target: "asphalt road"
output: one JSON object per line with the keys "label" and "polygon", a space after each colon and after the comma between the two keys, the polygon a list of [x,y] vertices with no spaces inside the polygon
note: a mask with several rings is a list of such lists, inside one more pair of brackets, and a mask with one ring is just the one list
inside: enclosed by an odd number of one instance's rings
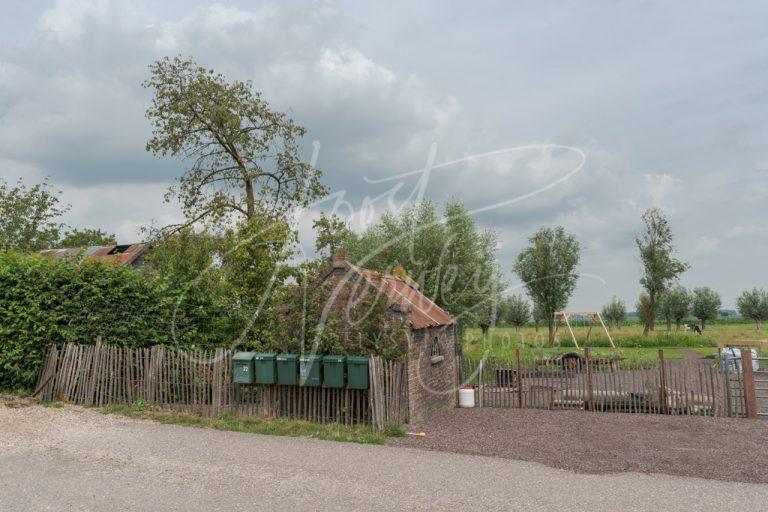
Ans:
{"label": "asphalt road", "polygon": [[177,510],[182,511],[215,510],[407,510],[559,510],[612,511],[765,510],[768,503],[768,486],[634,473],[599,475],[576,474],[530,462],[384,446],[370,446],[197,429],[132,420],[74,408],[50,409],[37,406],[15,409],[0,407],[0,511],[75,510]]}

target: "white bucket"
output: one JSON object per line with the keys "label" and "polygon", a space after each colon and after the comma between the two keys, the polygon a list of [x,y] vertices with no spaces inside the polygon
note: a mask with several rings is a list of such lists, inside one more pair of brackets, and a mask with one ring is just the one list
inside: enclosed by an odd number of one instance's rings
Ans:
{"label": "white bucket", "polygon": [[464,387],[459,390],[459,406],[463,408],[471,408],[475,407],[475,393],[474,388],[470,387]]}

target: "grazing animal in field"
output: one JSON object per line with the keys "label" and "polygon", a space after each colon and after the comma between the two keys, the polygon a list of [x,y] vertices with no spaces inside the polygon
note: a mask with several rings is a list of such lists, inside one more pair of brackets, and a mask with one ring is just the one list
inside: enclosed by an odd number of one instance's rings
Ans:
{"label": "grazing animal in field", "polygon": [[685,326],[685,330],[686,332],[690,330],[700,335],[702,335],[702,331],[700,327],[698,325],[694,324],[686,324]]}

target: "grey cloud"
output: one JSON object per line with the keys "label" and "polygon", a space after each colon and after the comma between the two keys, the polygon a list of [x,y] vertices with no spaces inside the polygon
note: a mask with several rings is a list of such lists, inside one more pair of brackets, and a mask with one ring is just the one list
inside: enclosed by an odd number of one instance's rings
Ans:
{"label": "grey cloud", "polygon": [[[135,236],[135,227],[152,219],[174,219],[178,211],[160,201],[164,185],[184,170],[184,162],[154,159],[143,150],[150,128],[143,116],[150,95],[139,86],[152,59],[181,52],[236,79],[250,79],[277,108],[291,108],[295,118],[309,128],[307,144],[315,138],[323,144],[318,164],[326,173],[326,182],[354,205],[386,191],[388,185],[369,185],[363,177],[382,178],[424,166],[431,143],[438,143],[437,163],[505,147],[546,142],[576,146],[588,155],[584,169],[567,183],[527,201],[477,215],[480,224],[500,230],[504,242],[499,256],[506,270],[535,228],[560,223],[575,233],[585,246],[582,271],[603,276],[607,285],[593,279],[582,281],[572,305],[596,309],[615,293],[632,305],[639,291],[638,270],[633,240],[642,210],[658,203],[669,212],[683,258],[693,263],[682,284],[714,286],[731,305],[741,289],[768,285],[768,278],[756,271],[768,252],[761,220],[766,217],[768,108],[764,99],[766,37],[764,27],[768,8],[757,0],[736,5],[693,2],[612,3],[583,1],[554,4],[538,2],[488,2],[481,6],[434,3],[286,2],[127,2],[97,0],[56,2],[34,11],[26,5],[12,24],[0,15],[0,176],[51,175],[75,205],[70,221],[118,230],[124,238]],[[456,195],[473,209],[534,188],[566,163],[556,158],[536,168],[536,159],[497,158],[463,166],[435,176],[426,193],[437,200]]]}

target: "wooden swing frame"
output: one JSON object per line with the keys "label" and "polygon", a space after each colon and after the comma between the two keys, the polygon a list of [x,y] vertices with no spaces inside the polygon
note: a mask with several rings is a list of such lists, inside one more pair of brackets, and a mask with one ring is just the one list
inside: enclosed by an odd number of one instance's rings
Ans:
{"label": "wooden swing frame", "polygon": [[601,314],[596,311],[559,311],[554,313],[555,325],[555,335],[559,327],[561,318],[565,321],[576,349],[580,350],[580,348],[571,325],[570,322],[571,317],[578,316],[587,316],[590,320],[589,327],[585,341],[585,347],[588,346],[591,333],[596,320],[598,320],[609,340],[612,347],[616,349],[616,347],[607,327],[602,318]]}

